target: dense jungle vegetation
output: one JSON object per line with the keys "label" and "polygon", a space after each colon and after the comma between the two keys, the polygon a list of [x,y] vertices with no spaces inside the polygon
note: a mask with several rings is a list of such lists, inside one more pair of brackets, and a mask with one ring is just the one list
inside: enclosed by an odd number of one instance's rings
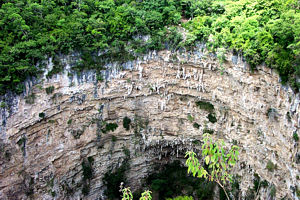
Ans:
{"label": "dense jungle vegetation", "polygon": [[[197,41],[206,42],[208,48],[222,58],[223,53],[228,50],[243,54],[254,70],[256,65],[264,63],[269,67],[276,69],[280,75],[283,84],[289,83],[297,92],[300,87],[300,83],[296,81],[300,73],[300,0],[27,0],[1,0],[0,5],[0,94],[4,94],[8,90],[23,92],[22,82],[29,76],[38,76],[45,66],[44,61],[49,57],[54,57],[54,67],[49,76],[62,70],[63,66],[58,62],[57,55],[79,52],[82,59],[74,68],[78,70],[95,68],[99,70],[103,69],[103,59],[124,61],[133,58],[151,50],[168,48],[174,50],[185,48],[192,50]],[[185,39],[178,30],[179,25],[185,28],[188,33]],[[149,40],[143,40],[142,36],[150,36]]]}

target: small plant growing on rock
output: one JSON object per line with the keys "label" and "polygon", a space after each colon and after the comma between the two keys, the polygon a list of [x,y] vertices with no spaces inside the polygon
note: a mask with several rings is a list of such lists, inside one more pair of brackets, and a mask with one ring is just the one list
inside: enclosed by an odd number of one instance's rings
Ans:
{"label": "small plant growing on rock", "polygon": [[190,114],[189,113],[187,117],[190,122],[193,122],[194,121],[194,117]]}
{"label": "small plant growing on rock", "polygon": [[116,142],[117,141],[117,137],[113,135],[112,136],[112,142]]}
{"label": "small plant growing on rock", "polygon": [[[131,191],[129,187],[125,188],[122,188],[122,183],[120,187],[121,188],[122,194],[122,200],[133,200],[133,196]],[[152,198],[151,194],[152,192],[148,190],[142,193],[140,198],[138,199],[143,200],[151,200]]]}
{"label": "small plant growing on rock", "polygon": [[131,119],[126,116],[126,117],[123,118],[123,126],[128,132],[130,129]]}
{"label": "small plant growing on rock", "polygon": [[24,136],[18,140],[17,143],[18,145],[21,149],[24,155],[25,153],[25,151],[26,137]]}
{"label": "small plant growing on rock", "polygon": [[205,110],[209,112],[213,112],[214,108],[214,106],[209,102],[201,101],[197,101],[196,104],[200,109]]}
{"label": "small plant growing on rock", "polygon": [[214,132],[214,130],[206,128],[203,129],[203,134],[213,134]]}
{"label": "small plant growing on rock", "polygon": [[272,200],[276,195],[276,190],[275,185],[272,184],[270,188],[269,194],[269,198],[270,196]]}
{"label": "small plant growing on rock", "polygon": [[98,74],[96,78],[97,78],[98,81],[103,82],[104,80],[103,76],[100,74]]}
{"label": "small plant growing on rock", "polygon": [[32,93],[26,97],[25,98],[25,103],[30,104],[34,104],[36,97],[34,93]]}
{"label": "small plant growing on rock", "polygon": [[199,124],[195,122],[194,124],[193,122],[193,127],[197,129],[199,129],[200,125]]}
{"label": "small plant growing on rock", "polygon": [[212,123],[216,123],[217,121],[217,120],[215,116],[216,115],[214,115],[210,113],[209,113],[207,117],[210,122]]}
{"label": "small plant growing on rock", "polygon": [[[196,153],[189,151],[186,153],[185,157],[187,157],[186,164],[188,167],[188,173],[192,173],[193,176],[200,178],[204,178],[210,181],[215,181],[224,191],[228,200],[230,199],[225,189],[225,184],[232,181],[232,176],[229,172],[235,165],[237,161],[239,153],[239,147],[235,145],[232,146],[230,150],[226,152],[224,147],[225,145],[223,140],[219,140],[214,142],[212,138],[209,134],[204,134],[203,138],[202,153],[204,160],[200,162],[196,157]],[[211,171],[207,171],[203,166],[205,163]]]}
{"label": "small plant growing on rock", "polygon": [[269,160],[266,167],[268,171],[273,172],[276,168],[277,170],[277,165],[276,165],[270,160]]}
{"label": "small plant growing on rock", "polygon": [[69,119],[67,122],[68,125],[72,124],[72,119]]}
{"label": "small plant growing on rock", "polygon": [[93,175],[93,170],[92,165],[94,161],[95,160],[91,157],[88,157],[88,159],[83,161],[82,160],[81,166],[82,164],[83,177],[82,179],[83,183],[82,192],[85,196],[86,195],[89,193],[90,187],[90,180],[92,179]]}
{"label": "small plant growing on rock", "polygon": [[39,114],[40,119],[41,118],[45,118],[45,114],[46,113],[42,112],[40,113]]}
{"label": "small plant growing on rock", "polygon": [[5,102],[1,102],[0,106],[1,108],[5,108],[6,107],[6,103]]}
{"label": "small plant growing on rock", "polygon": [[105,128],[101,129],[103,133],[108,133],[106,132],[112,131],[112,132],[116,130],[118,126],[116,123],[107,123],[105,126]]}
{"label": "small plant growing on rock", "polygon": [[48,95],[53,93],[55,88],[53,87],[55,86],[52,86],[45,88],[45,90]]}
{"label": "small plant growing on rock", "polygon": [[295,142],[298,142],[299,141],[299,137],[296,131],[295,133],[294,131],[293,136],[293,140],[294,138]]}

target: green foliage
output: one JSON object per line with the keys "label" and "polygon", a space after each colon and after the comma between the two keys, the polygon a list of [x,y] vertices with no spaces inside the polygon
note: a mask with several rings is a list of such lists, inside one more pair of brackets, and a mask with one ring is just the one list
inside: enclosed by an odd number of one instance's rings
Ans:
{"label": "green foliage", "polygon": [[275,185],[272,184],[270,188],[269,196],[272,198],[274,198],[276,195],[276,189]]}
{"label": "green foliage", "polygon": [[210,122],[212,123],[216,123],[217,121],[217,120],[215,116],[216,115],[214,115],[210,113],[209,113],[207,117]]}
{"label": "green foliage", "polygon": [[83,175],[83,180],[88,180],[92,178],[93,172],[92,165],[92,161],[91,163],[89,159],[88,162],[84,161],[83,161],[81,165],[82,165]]}
{"label": "green foliage", "polygon": [[104,125],[106,126],[102,129],[100,130],[104,133],[108,133],[106,132],[112,131],[112,132],[116,130],[118,126],[116,123],[108,123]]}
{"label": "green foliage", "polygon": [[215,185],[211,182],[209,182],[203,179],[198,179],[188,175],[187,173],[187,167],[181,166],[180,161],[174,161],[173,163],[169,163],[161,166],[157,166],[153,171],[159,171],[149,175],[146,180],[146,185],[151,186],[151,190],[157,193],[159,197],[157,198],[162,199],[171,198],[184,194],[192,196],[200,200],[213,200],[214,189]]}
{"label": "green foliage", "polygon": [[45,88],[45,90],[48,95],[53,93],[55,88],[53,87],[55,86],[52,86]]}
{"label": "green foliage", "polygon": [[105,195],[110,199],[112,199],[119,198],[121,194],[120,195],[119,187],[123,181],[123,183],[126,183],[126,179],[125,174],[128,169],[129,166],[127,162],[128,161],[124,162],[123,162],[121,166],[118,168],[114,170],[110,170],[106,173],[105,174],[103,180],[105,187],[106,185]]}
{"label": "green foliage", "polygon": [[22,152],[23,152],[23,156],[25,156],[25,152],[26,138],[25,136],[21,137],[17,142],[18,146],[20,147]]}
{"label": "green foliage", "polygon": [[[192,35],[196,36],[197,40],[206,41],[208,48],[217,53],[219,48],[226,48],[235,52],[242,53],[253,70],[258,65],[264,63],[269,67],[277,70],[283,83],[289,83],[298,92],[300,84],[296,81],[296,77],[299,76],[300,50],[300,22],[299,1],[295,0],[242,0],[236,1],[226,0],[222,1],[214,0],[210,1],[206,0],[199,2],[191,0],[186,0],[186,4],[184,8],[187,15],[194,18],[183,25]],[[201,5],[199,10],[195,9],[196,5]]]}
{"label": "green foliage", "polygon": [[98,74],[96,78],[98,81],[103,82],[104,80],[103,76],[100,74]]}
{"label": "green foliage", "polygon": [[128,132],[130,129],[130,127],[131,119],[126,116],[126,117],[123,118],[123,126]]}
{"label": "green foliage", "polygon": [[[121,186],[122,194],[122,200],[133,200],[133,196],[131,191],[129,187],[128,188],[124,188],[124,190]],[[147,190],[142,193],[140,198],[138,199],[141,200],[151,200],[152,198],[151,194],[152,192],[148,190]]]}
{"label": "green foliage", "polygon": [[299,199],[300,196],[300,190],[297,186],[296,188],[296,194]]}
{"label": "green foliage", "polygon": [[206,128],[203,129],[203,134],[213,134],[214,132],[214,130]]}
{"label": "green foliage", "polygon": [[24,143],[25,145],[26,139],[27,138],[23,137],[22,138],[18,140],[17,144],[19,145],[17,146],[23,147]]}
{"label": "green foliage", "polygon": [[29,95],[25,97],[25,103],[30,104],[34,104],[35,100],[36,97],[34,93],[33,93],[29,94]]}
{"label": "green foliage", "polygon": [[128,148],[123,147],[123,150],[125,157],[121,165],[121,166],[118,167],[114,169],[115,168],[112,168],[105,173],[103,178],[103,182],[106,187],[106,189],[104,192],[104,193],[108,198],[109,199],[113,199],[118,198],[122,195],[119,188],[121,184],[122,183],[126,184],[127,180],[125,174],[129,167],[130,152]]}
{"label": "green foliage", "polygon": [[93,170],[92,165],[94,161],[95,160],[91,157],[87,157],[89,158],[87,160],[83,160],[81,164],[82,166],[82,172],[83,170],[82,176],[83,174],[82,182],[83,186],[82,187],[82,193],[87,196],[90,190],[90,185],[89,183],[93,176]]}
{"label": "green foliage", "polygon": [[123,147],[123,152],[127,160],[128,159],[130,158],[130,150],[127,148]]}
{"label": "green foliage", "polygon": [[246,195],[246,200],[251,200],[256,198],[256,196],[261,188],[264,187],[262,188],[267,188],[269,185],[268,181],[264,180],[262,181],[258,174],[255,173],[254,175],[253,184],[253,188],[248,188]]}
{"label": "green foliage", "polygon": [[46,113],[42,112],[40,113],[39,114],[40,119],[41,118],[45,118],[45,114]]}
{"label": "green foliage", "polygon": [[266,167],[267,170],[271,172],[274,172],[275,169],[277,169],[277,165],[276,165],[270,160],[268,160]]}
{"label": "green foliage", "polygon": [[[181,2],[184,0],[174,1],[148,0],[146,1],[124,0],[117,1],[107,0],[101,0],[62,1],[31,1],[25,2],[20,0],[12,1],[4,0],[0,5],[0,23],[2,28],[0,35],[0,94],[4,93],[8,90],[14,90],[18,92],[22,92],[22,82],[29,76],[35,76],[41,73],[46,65],[45,58],[52,57],[53,67],[47,74],[47,78],[51,78],[54,74],[62,72],[64,65],[60,62],[60,58],[58,55],[71,53],[75,51],[80,53],[81,58],[74,69],[79,70],[92,68],[99,70],[106,59],[113,60],[126,61],[150,49],[160,49],[164,48],[164,44],[169,40],[173,47],[177,48],[180,40],[182,39],[176,30],[167,30],[164,26],[170,26],[177,25],[181,19],[182,7]],[[140,36],[150,35],[150,40],[143,40]],[[100,50],[103,54],[96,56]]]}
{"label": "green foliage", "polygon": [[1,102],[0,106],[1,108],[5,108],[7,106],[5,102]]}
{"label": "green foliage", "polygon": [[198,123],[194,122],[193,125],[194,128],[199,129],[200,125]]}
{"label": "green foliage", "polygon": [[200,109],[205,110],[209,112],[213,112],[214,110],[214,106],[209,102],[201,101],[197,101],[196,104]]}
{"label": "green foliage", "polygon": [[227,153],[224,147],[225,143],[221,140],[214,142],[212,138],[209,134],[204,134],[203,137],[202,154],[205,163],[211,171],[208,171],[204,168],[196,157],[195,153],[191,151],[187,152],[185,157],[189,157],[186,161],[186,165],[188,166],[188,173],[191,173],[195,177],[208,179],[210,181],[214,181],[219,184],[224,191],[228,199],[229,199],[227,194],[223,185],[227,182],[232,182],[232,175],[228,173],[236,164],[239,153],[239,147],[233,145]]}
{"label": "green foliage", "polygon": [[295,142],[298,142],[299,141],[299,137],[296,131],[295,133],[294,131],[293,136],[293,140],[294,138]]}
{"label": "green foliage", "polygon": [[192,115],[188,114],[188,116],[187,116],[189,121],[192,122],[194,121],[194,117]]}
{"label": "green foliage", "polygon": [[68,125],[72,124],[72,119],[69,119],[67,122]]}
{"label": "green foliage", "polygon": [[[124,62],[153,49],[159,50],[167,47],[175,50],[184,47],[192,48],[196,41],[205,41],[208,48],[217,53],[218,58],[222,58],[219,50],[223,48],[243,54],[252,68],[259,64],[263,63],[279,72],[283,83],[289,83],[297,92],[300,86],[297,77],[300,73],[300,23],[299,0],[242,0],[238,1],[224,0],[181,0],[173,1],[149,0],[145,1],[125,0],[116,1],[108,0],[55,1],[51,0],[46,3],[42,1],[25,1],[18,0],[12,1],[4,0],[0,5],[0,23],[2,28],[0,35],[0,95],[11,89],[20,94],[24,88],[23,81],[30,76],[36,76],[42,72],[46,64],[45,58],[52,57],[53,67],[47,74],[47,78],[51,78],[54,74],[62,72],[64,65],[60,61],[60,55],[78,52],[81,58],[73,69],[79,70],[88,69],[101,70],[107,60]],[[191,18],[187,23],[181,25],[188,30],[185,41],[177,26],[182,18]],[[150,36],[146,40],[141,36]],[[99,75],[98,80],[104,80]]]}
{"label": "green foliage", "polygon": [[117,141],[117,137],[113,135],[112,136],[112,142],[116,142]]}

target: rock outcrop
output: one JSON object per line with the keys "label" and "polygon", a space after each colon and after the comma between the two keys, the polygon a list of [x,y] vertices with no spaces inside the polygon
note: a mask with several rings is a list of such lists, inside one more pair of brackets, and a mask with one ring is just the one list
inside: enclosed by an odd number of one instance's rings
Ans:
{"label": "rock outcrop", "polygon": [[[130,169],[126,174],[133,189],[138,188],[142,181],[153,168],[155,164],[181,158],[187,149],[197,149],[203,132],[211,132],[214,137],[224,139],[227,145],[234,143],[241,147],[239,162],[234,173],[241,176],[241,191],[245,197],[247,189],[253,186],[253,177],[256,172],[262,179],[266,180],[276,188],[276,199],[286,198],[297,199],[295,192],[297,185],[299,189],[300,160],[299,142],[294,141],[293,134],[299,132],[300,122],[299,94],[294,94],[290,88],[281,85],[278,75],[272,70],[263,66],[252,72],[240,56],[227,54],[228,60],[221,64],[215,57],[204,50],[191,52],[171,53],[170,51],[152,52],[137,60],[120,65],[116,63],[106,65],[106,69],[99,74],[94,71],[86,71],[79,73],[71,72],[69,63],[75,58],[69,56],[62,59],[67,65],[65,71],[49,79],[43,78],[26,82],[26,94],[19,96],[5,96],[1,105],[1,122],[0,199],[27,199],[29,195],[34,199],[105,199],[103,177],[108,170],[120,166],[125,157],[130,155]],[[271,188],[262,188],[259,193],[262,199],[267,199]],[[201,108],[197,104],[209,105],[210,111]],[[92,175],[88,177],[84,171],[86,166]],[[85,187],[89,190],[85,197],[82,193]],[[49,69],[53,65],[49,59]]]}

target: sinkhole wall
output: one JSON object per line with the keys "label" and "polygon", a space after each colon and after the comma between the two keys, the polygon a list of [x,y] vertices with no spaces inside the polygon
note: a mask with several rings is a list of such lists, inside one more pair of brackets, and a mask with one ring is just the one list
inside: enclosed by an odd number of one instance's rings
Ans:
{"label": "sinkhole wall", "polygon": [[[270,69],[260,65],[253,73],[239,55],[226,54],[226,62],[220,64],[217,59],[201,47],[198,51],[188,52],[153,51],[141,58],[123,64],[111,63],[99,74],[92,70],[79,73],[72,72],[70,63],[76,58],[71,55],[60,58],[67,65],[63,72],[47,79],[46,72],[42,78],[27,80],[24,94],[17,96],[10,94],[2,97],[0,137],[0,199],[25,199],[30,197],[34,199],[77,199],[81,197],[87,199],[105,199],[103,177],[106,172],[121,165],[124,159],[130,155],[130,167],[126,175],[132,188],[137,189],[156,163],[169,162],[177,158],[182,159],[183,152],[193,149],[198,149],[203,132],[209,132],[216,138],[224,139],[227,145],[237,144],[240,148],[240,157],[234,173],[241,176],[240,185],[244,197],[248,189],[253,187],[253,178],[255,173],[276,187],[276,200],[285,197],[296,199],[296,189],[299,185],[300,163],[299,142],[294,141],[293,134],[299,134],[300,121],[299,94],[294,94],[289,87],[281,85],[278,75]],[[263,188],[258,192],[262,199],[266,199],[270,192],[268,188]],[[49,71],[54,66],[50,58],[48,64]],[[88,185],[89,194],[83,194],[83,189]],[[91,177],[86,172],[86,166],[90,167]],[[275,165],[273,170],[267,164],[271,162]],[[198,105],[209,105],[207,109]]]}

